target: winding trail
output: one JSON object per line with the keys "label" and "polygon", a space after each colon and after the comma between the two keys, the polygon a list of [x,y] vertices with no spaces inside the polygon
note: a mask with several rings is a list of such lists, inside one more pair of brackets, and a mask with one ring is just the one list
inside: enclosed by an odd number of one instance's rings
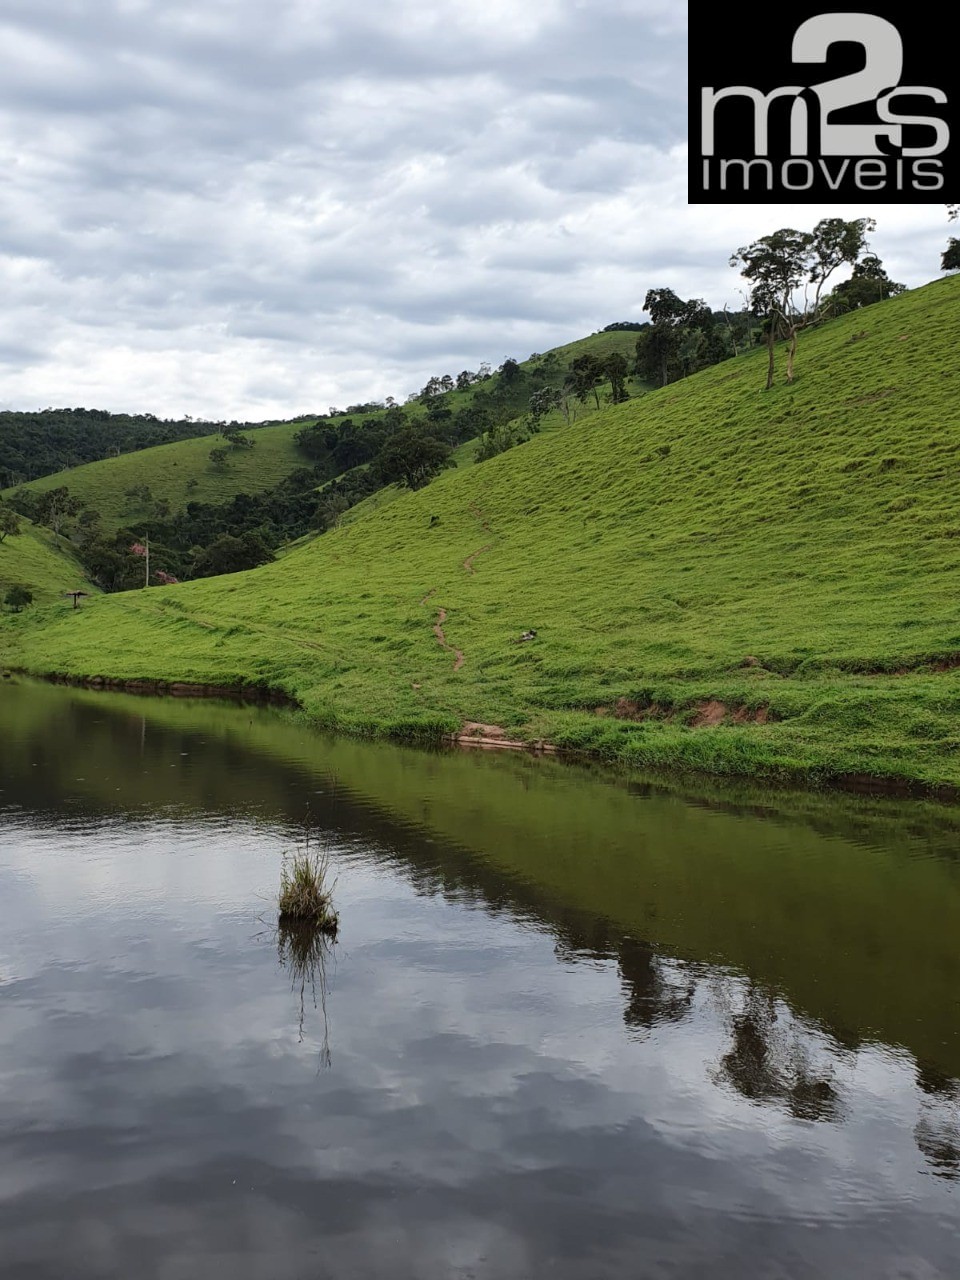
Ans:
{"label": "winding trail", "polygon": [[[476,572],[473,562],[480,555],[492,549],[493,545],[491,541],[470,555],[462,562],[462,566],[467,573],[472,575]],[[481,508],[475,504],[470,504],[468,509],[470,513],[478,522],[485,533],[490,534],[494,533]]]}
{"label": "winding trail", "polygon": [[447,642],[443,629],[443,624],[446,620],[447,612],[444,608],[439,608],[437,621],[433,627],[434,634],[442,647],[456,656],[453,668],[454,672],[458,671],[464,664],[465,658],[462,651],[452,646]]}
{"label": "winding trail", "polygon": [[463,563],[463,567],[469,574],[473,575],[476,571],[472,563],[478,556],[491,549],[493,544],[487,544],[468,556]]}
{"label": "winding trail", "polygon": [[[448,643],[443,627],[447,617],[446,608],[439,608],[436,622],[433,626],[433,631],[438,643],[446,650],[454,655],[454,672],[460,671],[465,662],[464,652]],[[489,543],[470,554],[462,563],[463,569],[472,576],[476,573],[473,563],[478,556],[492,549],[494,543]],[[468,510],[477,520],[484,531],[489,534],[493,532],[481,509],[474,504],[469,506]],[[425,606],[440,588],[434,587],[429,590],[419,602],[421,606]]]}

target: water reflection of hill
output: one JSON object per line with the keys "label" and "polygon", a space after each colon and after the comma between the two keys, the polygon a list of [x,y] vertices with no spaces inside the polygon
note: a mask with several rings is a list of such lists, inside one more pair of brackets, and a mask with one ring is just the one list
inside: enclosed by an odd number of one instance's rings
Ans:
{"label": "water reflection of hill", "polygon": [[684,1021],[697,999],[713,999],[724,1007],[729,1042],[714,1067],[715,1081],[757,1103],[809,1120],[839,1121],[844,1115],[843,1064],[870,1040],[907,1048],[915,1057],[925,1102],[915,1135],[932,1168],[947,1177],[956,1169],[959,1144],[955,1120],[960,1059],[958,1024],[960,887],[955,859],[960,813],[931,804],[679,785],[529,759],[431,753],[319,736],[271,710],[137,698],[23,684],[0,690],[2,801],[14,795],[53,823],[82,820],[83,815],[172,807],[215,814],[245,812],[295,828],[309,807],[313,821],[349,840],[374,843],[423,891],[472,898],[489,910],[529,916],[552,930],[560,955],[615,961],[623,980],[625,1021],[632,1034],[645,1035]]}

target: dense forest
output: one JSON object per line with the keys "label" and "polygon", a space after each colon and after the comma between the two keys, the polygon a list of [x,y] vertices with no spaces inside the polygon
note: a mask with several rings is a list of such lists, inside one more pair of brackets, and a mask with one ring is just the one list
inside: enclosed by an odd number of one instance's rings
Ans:
{"label": "dense forest", "polygon": [[225,424],[185,418],[181,420],[162,420],[151,414],[114,414],[105,410],[78,408],[49,409],[33,412],[0,411],[0,490],[85,463],[157,445],[218,432]]}

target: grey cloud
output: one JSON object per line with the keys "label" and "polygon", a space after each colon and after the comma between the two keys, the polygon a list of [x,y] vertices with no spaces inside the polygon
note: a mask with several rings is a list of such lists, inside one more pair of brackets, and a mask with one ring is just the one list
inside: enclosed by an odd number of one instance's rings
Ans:
{"label": "grey cloud", "polygon": [[[56,401],[256,419],[319,404],[404,394],[443,368],[499,359],[519,341],[537,350],[637,312],[647,288],[665,283],[720,303],[736,300],[737,277],[725,266],[730,250],[753,234],[757,211],[690,209],[685,205],[685,14],[664,0],[533,0],[521,8],[505,0],[298,3],[294,0],[210,0],[200,7],[182,0],[7,0],[0,31],[0,285],[6,302],[0,341],[8,325],[26,350],[0,376],[0,407]],[[946,224],[932,210],[918,235],[916,211],[889,211],[903,223],[890,265],[911,285],[934,274]]]}
{"label": "grey cloud", "polygon": [[41,347],[11,342],[0,341],[0,365],[21,366],[36,363],[43,357],[43,351]]}

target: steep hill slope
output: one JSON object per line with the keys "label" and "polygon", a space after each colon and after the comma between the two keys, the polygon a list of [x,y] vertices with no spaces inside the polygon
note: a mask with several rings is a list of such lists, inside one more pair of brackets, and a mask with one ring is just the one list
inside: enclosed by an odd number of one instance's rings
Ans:
{"label": "steep hill slope", "polygon": [[98,589],[87,582],[82,569],[69,552],[57,543],[55,537],[47,530],[38,528],[21,518],[19,535],[6,537],[0,545],[0,602],[10,588],[19,584],[33,593],[35,605],[63,600],[62,593],[67,590],[84,590],[91,594],[98,594]]}
{"label": "steep hill slope", "polygon": [[960,375],[953,355],[960,328],[960,280],[951,278],[830,324],[802,338],[795,383],[763,394],[763,353],[720,366],[520,447],[384,507],[261,570],[174,588],[98,600],[76,617],[60,607],[9,620],[0,637],[7,660],[34,671],[223,682],[256,680],[289,690],[318,719],[347,728],[413,733],[480,721],[629,759],[732,771],[833,776],[854,773],[960,784],[960,612],[955,588],[960,561]]}

